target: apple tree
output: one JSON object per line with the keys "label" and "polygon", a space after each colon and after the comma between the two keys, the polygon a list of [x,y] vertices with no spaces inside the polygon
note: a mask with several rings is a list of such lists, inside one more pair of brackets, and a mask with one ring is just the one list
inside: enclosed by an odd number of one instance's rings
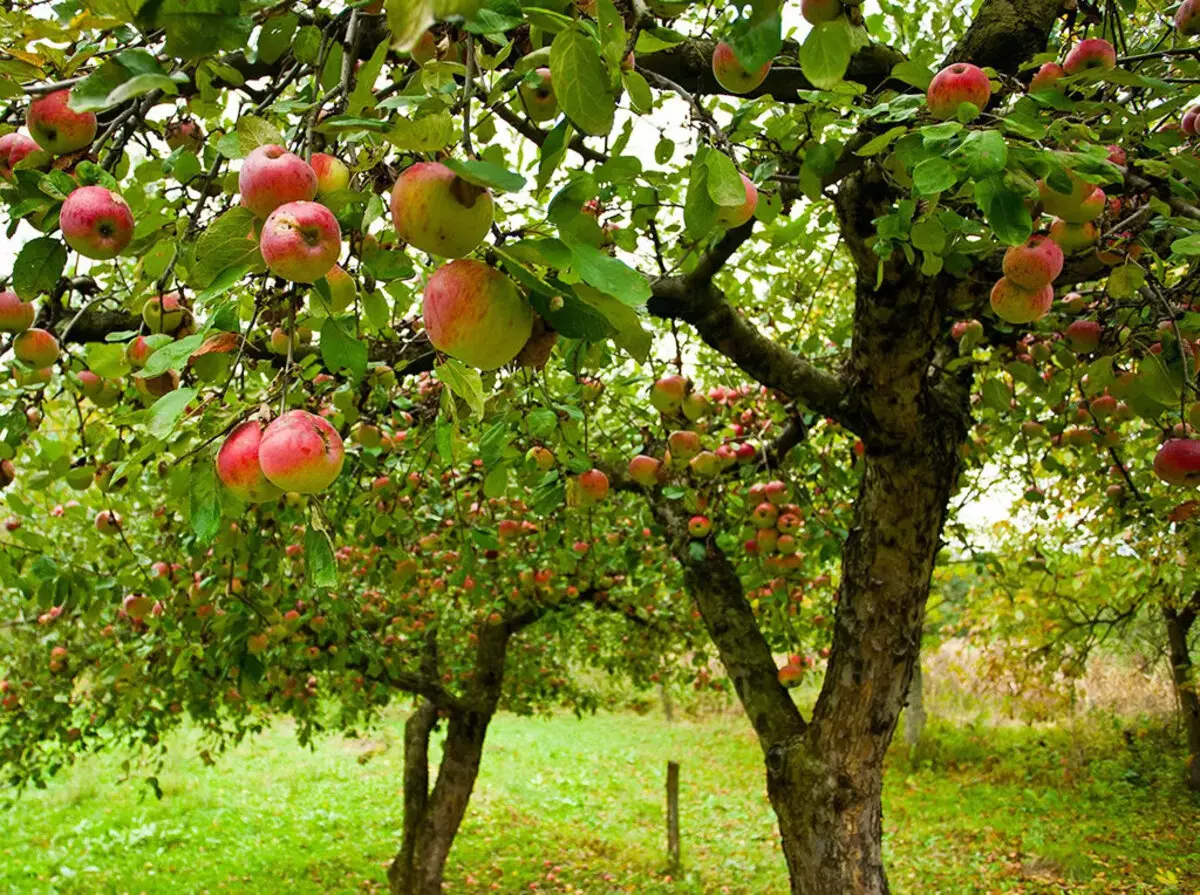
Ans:
{"label": "apple tree", "polygon": [[[189,713],[219,737],[253,729],[271,710],[292,712],[315,730],[317,694],[336,696],[344,726],[359,724],[395,689],[421,697],[410,723],[404,842],[390,878],[395,892],[437,892],[496,707],[579,698],[569,670],[588,660],[647,682],[687,649],[698,614],[757,735],[794,893],[883,892],[881,770],[919,653],[926,601],[954,491],[991,453],[988,433],[1075,400],[1125,406],[1062,440],[1074,449],[1140,438],[1155,445],[1141,488],[1163,502],[1196,485],[1195,388],[1196,120],[1185,91],[1197,80],[1192,0],[1168,17],[1143,3],[983,0],[970,12],[938,5],[757,1],[740,8],[657,0],[398,0],[314,9],[237,0],[192,4],[89,1],[5,11],[0,157],[6,217],[22,241],[0,310],[13,358],[3,396],[6,612],[4,763],[20,778],[37,777],[111,727],[152,743],[171,719]],[[817,704],[804,714],[787,690],[828,652]],[[439,715],[448,735],[437,783],[429,787],[426,747]]]}

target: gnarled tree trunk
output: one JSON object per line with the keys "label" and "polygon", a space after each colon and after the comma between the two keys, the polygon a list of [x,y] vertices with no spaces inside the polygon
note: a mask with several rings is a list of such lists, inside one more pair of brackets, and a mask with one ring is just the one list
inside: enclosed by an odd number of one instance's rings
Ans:
{"label": "gnarled tree trunk", "polygon": [[[1190,630],[1197,616],[1194,605],[1190,604],[1182,609],[1164,608],[1163,612],[1168,638],[1168,652],[1188,745],[1187,782],[1190,789],[1200,792],[1200,702],[1188,642]],[[1193,603],[1200,602],[1194,598]]]}

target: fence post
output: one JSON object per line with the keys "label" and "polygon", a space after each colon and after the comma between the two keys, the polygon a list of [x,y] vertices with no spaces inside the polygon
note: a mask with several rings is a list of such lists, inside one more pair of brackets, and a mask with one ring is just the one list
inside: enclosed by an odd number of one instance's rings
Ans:
{"label": "fence post", "polygon": [[680,835],[679,822],[679,778],[680,764],[675,761],[668,761],[667,770],[667,843],[670,872],[677,872],[681,865]]}

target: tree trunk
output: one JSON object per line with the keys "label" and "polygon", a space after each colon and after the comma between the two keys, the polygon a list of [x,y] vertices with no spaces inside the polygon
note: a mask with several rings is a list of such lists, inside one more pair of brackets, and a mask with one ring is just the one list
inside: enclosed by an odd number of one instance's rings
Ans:
{"label": "tree trunk", "polygon": [[1190,789],[1200,792],[1200,697],[1197,692],[1197,683],[1194,677],[1188,644],[1188,636],[1196,614],[1190,606],[1180,610],[1164,607],[1163,612],[1166,625],[1170,660],[1188,745],[1187,782]]}
{"label": "tree trunk", "polygon": [[957,474],[956,434],[947,437],[912,445],[905,451],[869,457],[856,508],[856,520],[843,552],[843,574],[833,651],[821,694],[806,734],[774,748],[768,755],[768,791],[779,820],[794,895],[882,895],[889,891],[882,859],[882,765],[919,658],[925,604],[947,502]]}
{"label": "tree trunk", "polygon": [[927,718],[924,702],[923,685],[923,673],[919,659],[914,665],[904,713],[905,723],[904,735],[906,744],[912,749],[919,743]]}

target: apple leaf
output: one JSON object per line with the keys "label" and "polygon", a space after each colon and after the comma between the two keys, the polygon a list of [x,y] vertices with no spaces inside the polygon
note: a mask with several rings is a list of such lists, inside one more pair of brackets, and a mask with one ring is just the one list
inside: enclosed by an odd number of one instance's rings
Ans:
{"label": "apple leaf", "polygon": [[53,289],[64,269],[67,261],[67,250],[60,241],[51,237],[40,237],[30,241],[23,246],[14,263],[12,283],[14,290],[21,299],[28,301],[43,293],[48,293]]}
{"label": "apple leaf", "polygon": [[[193,388],[181,388],[168,393],[153,404],[149,411],[148,429],[151,435],[161,440],[165,440],[172,431],[188,405],[195,397],[198,392]],[[156,352],[156,356],[163,352]]]}
{"label": "apple leaf", "polygon": [[338,321],[331,317],[323,324],[320,333],[320,351],[322,359],[331,372],[335,373],[343,369],[348,369],[357,381],[365,375],[368,361],[368,352],[366,344],[347,332]]}
{"label": "apple leaf", "polygon": [[241,117],[237,124],[237,131],[240,149],[244,157],[261,145],[284,145],[284,139],[276,127],[263,119],[249,115]]}
{"label": "apple leaf", "polygon": [[469,368],[453,357],[434,366],[434,374],[454,395],[465,401],[475,415],[482,418],[484,414],[485,404],[481,375],[478,370]]}
{"label": "apple leaf", "polygon": [[68,107],[77,112],[96,112],[106,110],[130,99],[157,90],[169,95],[177,94],[177,84],[187,83],[187,75],[181,72],[169,74],[152,54],[143,49],[129,49],[116,54],[71,89]]}
{"label": "apple leaf", "polygon": [[454,172],[462,179],[469,183],[503,192],[518,192],[525,186],[525,178],[500,166],[481,160],[472,160],[462,161],[455,159],[446,159],[441,163]]}
{"label": "apple leaf", "polygon": [[555,72],[556,95],[564,112],[582,132],[597,136],[608,135],[614,123],[616,103],[610,90],[609,73],[602,60],[595,39],[577,24],[556,36],[551,46],[551,70]]}
{"label": "apple leaf", "polygon": [[304,541],[304,554],[307,577],[310,583],[316,587],[332,588],[337,586],[337,568],[328,534],[310,524],[306,531]]}
{"label": "apple leaf", "polygon": [[215,537],[220,527],[221,505],[214,461],[202,454],[193,464],[189,481],[189,520],[193,531],[201,542],[207,543]]}
{"label": "apple leaf", "polygon": [[995,176],[976,183],[976,203],[987,219],[988,223],[1000,241],[1008,245],[1019,245],[1025,242],[1032,233],[1033,225],[1029,210],[1025,205],[1022,196],[1006,186],[1002,177]]}
{"label": "apple leaf", "polygon": [[643,305],[651,296],[651,287],[645,276],[621,261],[608,255],[590,244],[576,243],[571,245],[572,267],[584,282],[630,306]]}
{"label": "apple leaf", "polygon": [[823,23],[814,27],[800,48],[799,57],[802,72],[817,89],[828,89],[840,83],[849,65],[852,53],[849,25],[843,16],[833,21]]}
{"label": "apple leaf", "polygon": [[708,170],[706,181],[706,188],[711,199],[716,205],[730,207],[742,206],[746,201],[746,189],[736,165],[727,155],[717,150],[713,150],[706,154],[705,163]]}
{"label": "apple leaf", "polygon": [[233,267],[244,265],[251,270],[262,269],[261,255],[254,230],[255,220],[253,213],[245,207],[239,206],[228,210],[208,227],[195,244],[195,261],[189,269],[189,284],[199,289],[206,289],[214,283],[219,275]]}

